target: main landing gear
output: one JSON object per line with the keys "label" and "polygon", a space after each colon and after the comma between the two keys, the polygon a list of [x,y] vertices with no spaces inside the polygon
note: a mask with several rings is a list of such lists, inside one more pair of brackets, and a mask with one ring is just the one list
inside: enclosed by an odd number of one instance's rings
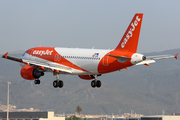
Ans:
{"label": "main landing gear", "polygon": [[[59,73],[55,72],[53,72],[53,75],[56,76],[56,79],[53,83],[53,87],[55,88],[60,87],[58,88],[62,88],[64,84],[62,80],[59,79]],[[101,81],[99,80],[97,80],[97,76],[100,76],[98,75],[93,75],[92,78],[94,77],[94,79],[95,80],[91,81],[91,85],[94,89],[95,87],[100,88],[101,86]],[[40,80],[39,79],[35,79],[37,80],[34,80],[34,84],[40,84]]]}
{"label": "main landing gear", "polygon": [[59,80],[59,74],[55,72],[52,74],[55,75],[57,80],[56,79],[53,83],[53,87],[55,88],[60,87],[58,88],[62,88],[64,84],[62,80]]}
{"label": "main landing gear", "polygon": [[95,78],[96,79],[91,82],[91,85],[94,89],[95,87],[100,88],[101,86],[101,81],[99,80],[97,80],[97,75],[94,76]]}
{"label": "main landing gear", "polygon": [[53,83],[54,88],[58,88],[56,87],[62,88],[64,83],[63,82],[62,80],[55,80]]}

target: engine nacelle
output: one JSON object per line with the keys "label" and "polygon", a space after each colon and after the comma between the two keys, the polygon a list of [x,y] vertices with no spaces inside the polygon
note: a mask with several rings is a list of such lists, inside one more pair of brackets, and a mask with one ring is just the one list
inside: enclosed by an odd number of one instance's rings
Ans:
{"label": "engine nacelle", "polygon": [[136,64],[143,61],[144,60],[146,60],[146,56],[145,56],[141,54],[136,53],[134,54],[133,54],[131,58],[131,62],[132,64]]}
{"label": "engine nacelle", "polygon": [[81,79],[88,80],[89,80],[96,78],[92,75],[78,75]]}
{"label": "engine nacelle", "polygon": [[27,80],[32,80],[37,79],[45,74],[44,73],[44,72],[39,71],[36,67],[28,66],[26,66],[22,68],[20,73],[23,78]]}

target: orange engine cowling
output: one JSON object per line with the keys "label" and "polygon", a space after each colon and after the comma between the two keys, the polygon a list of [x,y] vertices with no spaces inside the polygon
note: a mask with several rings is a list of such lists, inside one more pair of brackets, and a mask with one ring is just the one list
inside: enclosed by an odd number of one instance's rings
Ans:
{"label": "orange engine cowling", "polygon": [[92,75],[78,75],[81,79],[88,80],[89,80],[96,78]]}
{"label": "orange engine cowling", "polygon": [[37,79],[45,74],[44,73],[44,72],[39,71],[36,67],[28,66],[26,66],[22,68],[20,73],[23,78],[27,80],[32,80]]}

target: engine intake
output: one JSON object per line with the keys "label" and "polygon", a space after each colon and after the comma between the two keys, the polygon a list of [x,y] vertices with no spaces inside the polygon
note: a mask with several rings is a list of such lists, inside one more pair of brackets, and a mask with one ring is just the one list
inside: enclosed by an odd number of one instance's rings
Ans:
{"label": "engine intake", "polygon": [[33,77],[36,78],[41,78],[39,77],[44,76],[44,72],[39,71],[38,69],[34,69],[33,73]]}

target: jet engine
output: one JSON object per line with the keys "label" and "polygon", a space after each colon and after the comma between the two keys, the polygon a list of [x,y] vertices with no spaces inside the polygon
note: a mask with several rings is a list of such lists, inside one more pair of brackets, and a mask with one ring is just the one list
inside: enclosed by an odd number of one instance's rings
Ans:
{"label": "jet engine", "polygon": [[39,78],[44,75],[44,72],[39,71],[36,67],[28,66],[26,66],[22,68],[20,73],[23,78],[27,80],[34,80]]}
{"label": "jet engine", "polygon": [[131,58],[131,62],[132,64],[136,64],[145,60],[146,60],[146,56],[142,55],[143,54],[134,53]]}

